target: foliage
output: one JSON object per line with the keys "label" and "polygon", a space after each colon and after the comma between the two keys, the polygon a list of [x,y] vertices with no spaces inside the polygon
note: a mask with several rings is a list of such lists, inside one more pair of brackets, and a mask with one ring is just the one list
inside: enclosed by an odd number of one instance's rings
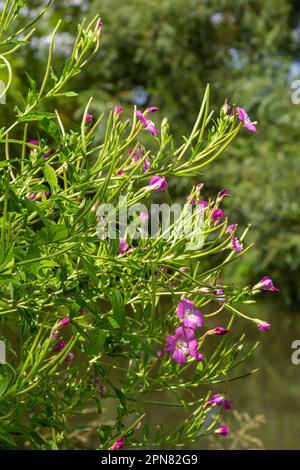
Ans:
{"label": "foliage", "polygon": [[[171,202],[166,179],[195,176],[225,150],[242,128],[235,111],[230,115],[224,107],[214,120],[209,109],[209,87],[205,92],[200,111],[190,134],[178,146],[169,132],[168,121],[163,118],[159,133],[148,119],[150,109],[140,114],[134,111],[132,120],[123,119],[121,109],[112,110],[106,120],[103,114],[93,120],[89,113],[91,99],[87,102],[79,125],[75,122],[68,127],[53,105],[55,98],[63,96],[72,100],[76,97],[69,84],[90,60],[96,65],[102,23],[96,17],[80,24],[72,53],[59,72],[53,64],[55,37],[61,22],[55,27],[50,44],[47,63],[39,84],[30,76],[28,90],[14,111],[15,119],[1,127],[0,142],[4,157],[1,161],[0,214],[1,239],[0,264],[0,311],[1,333],[8,351],[8,362],[0,368],[0,442],[3,449],[27,446],[38,449],[77,448],[71,430],[88,428],[88,422],[77,424],[74,419],[89,402],[94,402],[99,418],[98,436],[100,449],[114,448],[125,440],[127,446],[168,447],[188,444],[208,435],[227,434],[226,427],[217,424],[221,417],[220,396],[211,398],[212,388],[250,373],[234,371],[252,352],[243,352],[244,334],[239,331],[239,319],[250,321],[261,329],[268,329],[269,325],[240,311],[239,305],[251,303],[264,284],[237,289],[232,285],[223,285],[221,276],[224,266],[240,259],[249,247],[240,252],[232,249],[236,228],[228,229],[228,221],[219,207],[225,195],[210,198],[204,210],[204,243],[202,249],[187,249],[188,236],[177,237],[174,222],[167,238],[160,227],[159,237],[121,240],[119,226],[116,239],[99,239],[97,226],[105,217],[96,207],[104,201],[112,204],[117,215],[121,210],[119,195],[126,195],[129,210],[140,202],[151,202],[158,190]],[[175,306],[187,297],[204,315],[204,327],[200,332],[184,327],[181,331],[193,337],[193,353],[189,343],[176,342],[177,358],[164,351],[166,341],[171,343],[174,329],[182,323]],[[11,75],[11,55],[24,43],[6,30],[18,19],[20,1],[7,0],[5,9],[11,12],[11,23],[4,14],[0,20],[2,60]],[[147,404],[156,407],[180,407],[186,412],[185,418],[174,429],[166,430],[161,424],[154,430],[147,425]],[[103,418],[104,404],[112,398],[116,404],[116,417]],[[189,188],[188,195],[199,205],[202,185]],[[135,160],[127,153],[130,148],[135,152],[143,148],[142,157]],[[148,130],[153,134],[151,148],[144,145]],[[159,400],[161,392],[168,392],[168,401]],[[215,318],[222,318],[223,328],[218,330]],[[142,167],[147,158],[151,168]],[[191,224],[198,220],[193,212]]]}

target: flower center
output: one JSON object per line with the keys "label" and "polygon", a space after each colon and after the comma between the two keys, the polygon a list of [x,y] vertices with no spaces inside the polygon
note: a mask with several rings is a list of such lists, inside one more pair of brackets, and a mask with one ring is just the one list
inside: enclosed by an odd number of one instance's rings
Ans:
{"label": "flower center", "polygon": [[180,340],[178,341],[177,341],[176,345],[178,349],[180,349],[186,356],[189,352],[188,346],[187,342]]}
{"label": "flower center", "polygon": [[195,314],[191,312],[189,315],[186,315],[191,322],[193,323],[197,323],[197,318],[198,318]]}

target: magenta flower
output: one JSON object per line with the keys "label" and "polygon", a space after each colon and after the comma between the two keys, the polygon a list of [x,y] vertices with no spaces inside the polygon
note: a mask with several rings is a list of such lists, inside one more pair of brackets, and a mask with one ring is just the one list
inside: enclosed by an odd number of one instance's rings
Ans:
{"label": "magenta flower", "polygon": [[71,352],[66,356],[65,361],[66,362],[71,362],[74,358],[74,354],[75,353]]}
{"label": "magenta flower", "polygon": [[145,113],[149,113],[147,112],[153,113],[159,110],[159,108],[157,107],[148,107],[145,111]]}
{"label": "magenta flower", "polygon": [[202,313],[198,310],[195,310],[194,302],[191,301],[187,299],[184,299],[178,304],[177,309],[177,315],[179,318],[183,320],[183,325],[187,328],[191,328],[193,329],[202,327],[203,319]]}
{"label": "magenta flower", "polygon": [[158,135],[158,131],[155,126],[153,122],[151,120],[147,120],[145,128],[154,136],[157,136]]}
{"label": "magenta flower", "polygon": [[123,108],[120,106],[115,106],[114,111],[115,116],[119,116],[123,111]]}
{"label": "magenta flower", "polygon": [[218,201],[221,201],[224,197],[228,197],[230,196],[230,192],[229,190],[224,188],[225,189],[223,189],[219,192],[217,197]]}
{"label": "magenta flower", "polygon": [[214,394],[210,400],[206,402],[204,406],[205,408],[210,406],[214,404],[219,405],[217,406],[222,406],[224,399],[224,397],[220,394]]}
{"label": "magenta flower", "polygon": [[280,290],[274,286],[272,281],[268,276],[264,276],[262,280],[254,286],[253,286],[252,290],[264,290],[274,292],[276,292]]}
{"label": "magenta flower", "polygon": [[46,152],[43,156],[42,154],[41,158],[44,160],[46,159],[51,155],[51,151]]}
{"label": "magenta flower", "polygon": [[216,433],[221,435],[225,437],[228,435],[229,431],[229,429],[227,425],[222,425],[220,428],[215,431]]}
{"label": "magenta flower", "polygon": [[207,287],[203,287],[198,290],[199,293],[205,293],[203,294],[210,293],[210,289]]}
{"label": "magenta flower", "polygon": [[118,254],[122,254],[126,252],[126,251],[129,247],[129,246],[125,239],[121,238],[120,237],[119,243]]}
{"label": "magenta flower", "polygon": [[160,357],[162,356],[162,351],[157,351],[156,354],[159,358]]}
{"label": "magenta flower", "polygon": [[220,303],[225,302],[226,298],[222,289],[220,288],[215,289],[212,293],[212,295],[217,297],[217,298]]}
{"label": "magenta flower", "polygon": [[59,321],[58,326],[58,328],[63,328],[69,324],[70,320],[70,318],[68,317],[67,317],[63,318],[63,319]]}
{"label": "magenta flower", "polygon": [[[37,140],[29,140],[28,143],[29,144],[39,147],[40,146],[40,142]],[[36,148],[30,148],[29,151],[30,153],[34,153],[38,151],[37,150]]]}
{"label": "magenta flower", "polygon": [[260,331],[269,331],[271,326],[272,325],[268,323],[260,320],[256,320],[257,326]]}
{"label": "magenta flower", "polygon": [[213,221],[218,221],[222,219],[223,217],[224,219],[224,214],[221,209],[217,209],[212,212],[211,217]]}
{"label": "magenta flower", "polygon": [[117,175],[121,176],[121,175],[125,174],[125,171],[121,170],[118,170],[117,173]]}
{"label": "magenta flower", "polygon": [[196,200],[191,198],[191,196],[187,196],[187,198],[186,199],[189,204],[194,205],[196,202]]}
{"label": "magenta flower", "polygon": [[147,124],[147,120],[141,111],[137,110],[139,111],[136,111],[136,115],[137,117],[140,121],[142,125],[142,126],[146,126]]}
{"label": "magenta flower", "polygon": [[227,233],[232,234],[235,230],[237,226],[237,224],[234,224],[230,225],[227,229]]}
{"label": "magenta flower", "polygon": [[[141,147],[137,147],[134,154],[131,158],[136,161],[137,161],[144,157],[144,149]],[[145,172],[150,168],[150,164],[149,160],[145,159],[143,162],[143,171]],[[132,149],[129,149],[128,152],[129,155],[131,155],[133,151]]]}
{"label": "magenta flower", "polygon": [[88,113],[87,113],[85,118],[85,122],[88,123],[92,121],[93,117],[93,115],[92,115]]}
{"label": "magenta flower", "polygon": [[232,408],[233,406],[233,402],[231,400],[225,399],[223,403],[223,406],[225,410],[228,410]]}
{"label": "magenta flower", "polygon": [[243,251],[243,245],[239,240],[237,237],[233,236],[231,240],[231,245],[232,247],[235,252],[240,253]]}
{"label": "magenta flower", "polygon": [[145,159],[143,162],[143,170],[144,172],[148,171],[150,167],[150,163],[148,159]]}
{"label": "magenta flower", "polygon": [[154,124],[151,120],[147,120],[144,115],[141,111],[137,111],[136,114],[137,117],[140,121],[143,127],[145,127],[153,136],[157,136],[158,134],[158,132]]}
{"label": "magenta flower", "polygon": [[207,335],[215,335],[220,336],[228,333],[229,331],[229,330],[223,327],[214,327],[216,328],[207,331],[206,334]]}
{"label": "magenta flower", "polygon": [[130,154],[131,156],[132,154],[131,159],[134,160],[138,161],[141,157],[142,159],[144,155],[144,149],[141,147],[137,147],[135,150],[134,154],[132,155],[133,149],[129,149],[128,152],[129,156]]}
{"label": "magenta flower", "polygon": [[256,124],[257,124],[256,122],[252,122],[244,108],[237,107],[236,110],[239,120],[244,123],[244,127],[248,129],[249,131],[253,132],[257,132]]}
{"label": "magenta flower", "polygon": [[58,338],[60,333],[58,331],[54,331],[51,336],[51,341],[56,341]]}
{"label": "magenta flower", "polygon": [[168,184],[165,178],[163,177],[157,176],[153,176],[150,181],[149,188],[150,188],[155,191],[163,191],[167,189],[168,188]]}
{"label": "magenta flower", "polygon": [[207,207],[208,206],[208,202],[204,200],[202,200],[198,203],[204,207]]}
{"label": "magenta flower", "polygon": [[29,193],[31,194],[27,195],[27,198],[31,200],[35,200],[36,196],[36,193]]}
{"label": "magenta flower", "polygon": [[164,349],[166,353],[171,354],[173,359],[177,364],[184,365],[187,361],[187,356],[191,356],[198,360],[202,360],[203,356],[197,351],[198,343],[194,335],[194,330],[189,328],[179,327],[176,329],[175,336],[169,336],[167,339],[167,343]]}
{"label": "magenta flower", "polygon": [[218,406],[222,406],[227,410],[231,409],[233,405],[233,402],[224,398],[224,396],[220,394],[214,394],[210,400],[204,405],[205,408],[215,404]]}
{"label": "magenta flower", "polygon": [[122,448],[125,444],[125,438],[123,437],[119,439],[112,445],[113,446],[109,449],[112,450],[117,450]]}
{"label": "magenta flower", "polygon": [[54,351],[59,353],[60,352],[64,349],[65,345],[65,342],[63,341],[59,341],[54,347]]}

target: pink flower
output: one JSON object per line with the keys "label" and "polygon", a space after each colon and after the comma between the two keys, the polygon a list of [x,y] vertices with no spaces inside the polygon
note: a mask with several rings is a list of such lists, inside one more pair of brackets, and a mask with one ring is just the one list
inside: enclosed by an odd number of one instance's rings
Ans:
{"label": "pink flower", "polygon": [[196,202],[196,200],[191,198],[191,196],[187,196],[187,199],[186,199],[189,204],[194,205]]}
{"label": "pink flower", "polygon": [[[144,157],[144,149],[141,147],[137,147],[133,156],[131,157],[133,161],[134,160],[137,161]],[[145,172],[150,168],[150,164],[149,160],[145,159],[143,162],[143,171]],[[131,155],[133,151],[132,149],[129,149],[128,152],[129,155]]]}
{"label": "pink flower", "polygon": [[252,290],[264,290],[274,292],[276,292],[280,290],[274,286],[272,281],[268,276],[264,276],[262,280],[254,286],[253,286]]}
{"label": "pink flower", "polygon": [[205,293],[203,294],[210,293],[210,289],[207,287],[203,287],[198,290],[199,293]]}
{"label": "pink flower", "polygon": [[137,110],[139,111],[136,111],[136,115],[137,117],[140,121],[142,125],[142,126],[146,126],[147,124],[147,120],[141,111]]}
{"label": "pink flower", "polygon": [[204,200],[201,200],[199,203],[201,206],[206,207],[208,206],[208,202]]}
{"label": "pink flower", "polygon": [[229,330],[223,327],[214,327],[216,328],[207,331],[206,334],[207,335],[216,335],[220,336],[228,333]]}
{"label": "pink flower", "polygon": [[119,243],[118,254],[121,254],[125,253],[129,246],[125,239],[121,238],[120,237]]}
{"label": "pink flower", "polygon": [[257,326],[260,331],[269,331],[271,326],[272,325],[268,323],[260,320],[256,320]]}
{"label": "pink flower", "polygon": [[204,406],[205,408],[210,406],[214,404],[219,405],[217,406],[222,406],[224,398],[221,394],[214,394],[210,400],[206,402]]}
{"label": "pink flower", "polygon": [[179,318],[183,320],[183,325],[187,328],[191,328],[193,329],[202,327],[203,319],[202,313],[198,310],[195,310],[194,302],[191,301],[187,299],[184,299],[178,304],[177,309],[177,315]]}
{"label": "pink flower", "polygon": [[71,352],[66,356],[65,361],[66,362],[71,362],[74,358],[74,354],[75,353]]}
{"label": "pink flower", "polygon": [[225,302],[226,298],[222,289],[220,288],[215,289],[212,293],[212,295],[217,297],[217,298],[220,303]]}
{"label": "pink flower", "polygon": [[142,126],[146,128],[146,130],[150,131],[153,136],[157,136],[158,134],[158,132],[154,124],[151,120],[147,120],[144,115],[141,111],[137,111],[136,114],[137,117],[140,121],[142,125]]}
{"label": "pink flower", "polygon": [[91,122],[93,118],[93,116],[91,114],[87,113],[86,116],[85,120],[87,124],[88,123]]}
{"label": "pink flower", "polygon": [[153,176],[150,181],[149,188],[150,188],[155,191],[163,191],[167,189],[168,188],[168,184],[165,178],[163,177],[157,176]]}
{"label": "pink flower", "polygon": [[148,107],[145,111],[145,113],[149,113],[147,112],[153,113],[159,110],[159,108],[157,107]]}
{"label": "pink flower", "polygon": [[54,347],[54,351],[59,353],[59,352],[63,350],[65,346],[65,342],[63,341],[59,341]]}
{"label": "pink flower", "polygon": [[123,108],[120,106],[115,106],[114,111],[115,116],[119,116],[123,111]]}
{"label": "pink flower", "polygon": [[121,170],[118,170],[117,173],[117,175],[121,176],[121,175],[125,174],[125,171]]}
{"label": "pink flower", "polygon": [[117,450],[122,448],[125,444],[125,438],[123,437],[119,439],[112,445],[113,446],[109,449],[113,450]]}
{"label": "pink flower", "polygon": [[218,194],[217,199],[219,200],[217,201],[221,201],[224,197],[229,197],[230,195],[230,191],[227,189],[222,189]]}
{"label": "pink flower", "polygon": [[239,241],[237,237],[233,236],[231,240],[231,245],[232,247],[235,252],[240,253],[243,251],[243,244]]}
{"label": "pink flower", "polygon": [[146,124],[146,128],[153,136],[157,136],[158,134],[158,132],[154,124],[151,120],[147,120]]}
{"label": "pink flower", "polygon": [[228,435],[229,431],[229,429],[227,425],[222,425],[220,428],[215,431],[216,433],[226,437]]}
{"label": "pink flower", "polygon": [[165,352],[172,355],[173,360],[178,364],[183,365],[187,362],[187,356],[191,356],[198,360],[202,360],[203,356],[198,352],[198,343],[194,335],[194,330],[189,328],[179,327],[176,329],[175,336],[169,336],[167,339],[167,343],[165,347]]}
{"label": "pink flower", "polygon": [[217,209],[212,212],[211,217],[213,221],[218,221],[222,219],[223,217],[224,219],[224,214],[221,209]]}
{"label": "pink flower", "polygon": [[150,167],[150,163],[148,159],[145,159],[143,162],[143,170],[144,172],[148,171]]}
{"label": "pink flower", "polygon": [[236,110],[236,112],[240,121],[244,123],[244,127],[248,129],[249,131],[253,132],[257,132],[256,124],[257,124],[256,122],[252,122],[244,108],[237,107]]}
{"label": "pink flower", "polygon": [[56,341],[58,338],[60,333],[58,331],[54,331],[51,336],[51,341]]}
{"label": "pink flower", "polygon": [[225,399],[223,395],[219,394],[214,394],[210,400],[204,405],[205,408],[215,404],[218,406],[222,406],[227,410],[231,409],[233,405],[233,402],[227,399]]}
{"label": "pink flower", "polygon": [[51,151],[46,152],[43,156],[42,154],[41,158],[44,160],[46,159],[51,155]]}
{"label": "pink flower", "polygon": [[225,399],[223,403],[223,406],[225,410],[228,410],[232,408],[233,406],[233,402],[229,400]]}
{"label": "pink flower", "polygon": [[[30,144],[34,146],[38,147],[40,146],[40,142],[37,140],[30,140],[29,139],[28,144]],[[31,154],[37,152],[38,149],[34,148],[31,147],[29,150],[29,151]]]}
{"label": "pink flower", "polygon": [[69,324],[70,320],[70,318],[68,317],[67,317],[63,318],[63,319],[59,321],[58,326],[58,328],[63,328],[67,325]]}
{"label": "pink flower", "polygon": [[27,195],[27,198],[31,200],[35,200],[36,196],[36,193],[29,193],[31,194]]}
{"label": "pink flower", "polygon": [[232,234],[235,230],[237,226],[237,224],[234,224],[230,225],[227,229],[227,233]]}
{"label": "pink flower", "polygon": [[157,351],[156,354],[159,358],[160,357],[162,356],[162,351]]}

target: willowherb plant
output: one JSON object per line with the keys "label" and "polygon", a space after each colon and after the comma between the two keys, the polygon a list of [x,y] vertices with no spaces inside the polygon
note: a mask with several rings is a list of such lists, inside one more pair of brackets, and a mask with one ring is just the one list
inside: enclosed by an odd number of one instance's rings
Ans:
{"label": "willowherb plant", "polygon": [[[196,185],[188,191],[187,202],[176,220],[165,231],[159,222],[155,237],[146,236],[149,217],[146,211],[138,211],[141,203],[148,209],[155,196],[171,204],[168,182],[170,177],[193,176],[219,156],[234,139],[243,126],[255,133],[256,125],[242,108],[230,107],[226,102],[215,121],[209,110],[209,87],[205,92],[199,114],[191,133],[179,148],[175,148],[166,118],[158,129],[154,106],[142,111],[134,109],[132,120],[124,120],[122,106],[116,106],[107,119],[90,115],[90,100],[83,113],[80,127],[66,129],[58,110],[43,111],[49,99],[61,95],[74,96],[65,86],[98,51],[102,26],[100,18],[93,18],[91,22],[79,25],[73,51],[60,74],[52,68],[53,47],[58,24],[53,33],[46,69],[40,86],[29,77],[29,89],[22,109],[16,108],[16,121],[1,128],[0,201],[1,250],[0,255],[0,316],[1,338],[7,349],[7,363],[0,366],[0,446],[5,449],[26,446],[37,449],[79,448],[78,435],[91,434],[90,422],[82,415],[79,423],[75,420],[85,407],[93,405],[93,419],[98,423],[93,433],[99,437],[99,449],[116,449],[124,446],[153,448],[182,446],[208,435],[229,433],[221,412],[233,406],[226,393],[228,382],[239,377],[233,372],[252,352],[242,353],[244,335],[238,337],[236,326],[239,317],[247,318],[262,330],[269,330],[270,324],[241,313],[239,304],[254,302],[254,296],[261,290],[276,290],[268,276],[253,287],[239,289],[222,283],[222,271],[227,264],[237,261],[250,247],[243,247],[246,230],[238,239],[236,224],[230,224],[220,207],[229,190],[221,190],[215,198],[203,199],[203,184]],[[29,28],[15,34],[7,34],[22,2],[7,0],[1,17],[2,59],[11,78],[9,56],[31,37],[32,29],[19,41],[15,38]],[[161,408],[183,408],[187,418],[170,430],[167,425],[150,426],[149,413]],[[127,224],[119,221],[125,198],[128,217]],[[191,243],[191,237],[201,232],[201,248]],[[177,230],[187,223],[181,217],[187,212],[191,231]],[[144,145],[146,132],[154,139],[150,150]],[[114,409],[109,418],[102,413],[108,402]],[[110,226],[112,214],[116,222]]]}

